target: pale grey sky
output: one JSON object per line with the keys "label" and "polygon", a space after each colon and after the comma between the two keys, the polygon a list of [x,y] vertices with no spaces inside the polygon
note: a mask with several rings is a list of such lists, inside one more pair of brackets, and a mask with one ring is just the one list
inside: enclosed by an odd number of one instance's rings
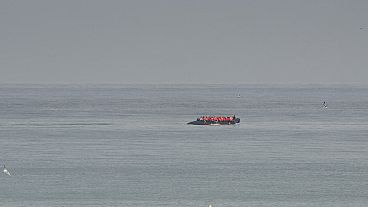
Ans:
{"label": "pale grey sky", "polygon": [[366,83],[368,79],[368,29],[359,29],[368,26],[368,1],[364,0],[303,0],[176,0],[134,0],[130,1],[114,0],[22,0],[0,0],[0,83],[233,83]]}

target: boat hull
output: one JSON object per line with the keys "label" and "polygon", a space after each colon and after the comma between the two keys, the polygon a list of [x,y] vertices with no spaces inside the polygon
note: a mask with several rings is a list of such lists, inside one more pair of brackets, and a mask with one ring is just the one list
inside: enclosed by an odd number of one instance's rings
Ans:
{"label": "boat hull", "polygon": [[230,121],[210,121],[198,120],[187,123],[187,124],[192,125],[233,125],[239,123],[240,123],[240,118],[235,118],[234,120]]}

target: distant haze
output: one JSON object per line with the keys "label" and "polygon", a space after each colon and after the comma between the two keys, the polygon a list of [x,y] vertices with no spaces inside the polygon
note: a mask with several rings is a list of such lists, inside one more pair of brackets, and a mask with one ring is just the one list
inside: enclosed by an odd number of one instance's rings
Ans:
{"label": "distant haze", "polygon": [[352,1],[330,0],[321,1],[275,0],[228,0],[219,1],[213,0],[134,0],[130,1],[110,0],[65,0],[61,1],[49,0],[16,1],[12,0],[2,0],[0,6],[0,83],[336,83],[355,84],[366,83],[368,78],[368,1],[358,0]]}

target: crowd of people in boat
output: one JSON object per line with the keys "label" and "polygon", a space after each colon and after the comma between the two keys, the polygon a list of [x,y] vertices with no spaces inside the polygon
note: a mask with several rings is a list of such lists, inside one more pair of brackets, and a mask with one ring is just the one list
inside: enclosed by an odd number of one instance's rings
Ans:
{"label": "crowd of people in boat", "polygon": [[197,119],[197,121],[204,121],[221,122],[225,122],[234,121],[236,119],[235,115],[233,116],[226,117],[224,116],[202,116]]}

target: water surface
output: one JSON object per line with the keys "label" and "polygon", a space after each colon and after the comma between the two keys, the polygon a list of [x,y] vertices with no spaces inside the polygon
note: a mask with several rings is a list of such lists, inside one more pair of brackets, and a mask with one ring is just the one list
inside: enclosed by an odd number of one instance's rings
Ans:
{"label": "water surface", "polygon": [[[0,175],[0,194],[1,206],[36,206],[40,207],[69,206],[121,206],[142,207],[176,206],[207,207],[210,202],[216,207],[263,206],[269,207],[274,206],[292,207],[299,206],[365,206],[368,202],[368,86],[331,86],[299,85],[293,86],[271,85],[0,85],[0,143],[1,149],[0,162],[6,164],[13,176]],[[185,124],[199,115],[235,114],[242,119],[239,126],[194,126]],[[328,101],[328,108],[323,108],[322,101]]]}

